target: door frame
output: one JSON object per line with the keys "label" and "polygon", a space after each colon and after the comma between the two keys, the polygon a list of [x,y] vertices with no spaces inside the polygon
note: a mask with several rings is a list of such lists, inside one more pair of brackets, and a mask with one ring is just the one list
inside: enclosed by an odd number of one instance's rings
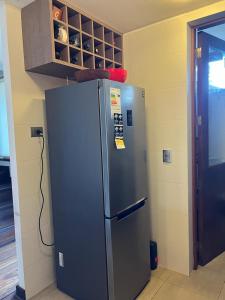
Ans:
{"label": "door frame", "polygon": [[16,254],[18,270],[18,284],[16,287],[16,295],[24,296],[25,284],[24,268],[23,257],[22,240],[21,231],[20,208],[19,201],[19,191],[18,176],[16,155],[15,134],[14,122],[13,103],[12,82],[11,77],[10,58],[8,34],[7,11],[7,5],[4,1],[0,1],[0,15],[1,19],[0,30],[0,42],[6,47],[3,47],[2,52],[4,79],[6,99],[7,110],[8,130],[9,141],[10,157],[10,170],[12,182],[13,203],[14,215],[15,236],[16,246]]}
{"label": "door frame", "polygon": [[212,26],[221,25],[219,24],[225,23],[225,11],[202,18],[192,21],[188,23],[189,39],[190,44],[189,53],[189,80],[190,84],[189,86],[191,107],[190,116],[191,126],[190,130],[191,132],[191,136],[190,140],[191,146],[190,153],[191,151],[191,181],[192,189],[191,193],[192,201],[192,227],[193,249],[193,269],[196,270],[199,264],[198,255],[198,228],[197,205],[197,200],[196,191],[197,187],[196,164],[195,160],[196,156],[196,138],[195,138],[197,123],[197,112],[196,108],[197,102],[197,87],[196,82],[197,78],[196,73],[196,66],[197,62],[196,55],[196,48],[197,44],[196,35],[197,30],[206,28]]}

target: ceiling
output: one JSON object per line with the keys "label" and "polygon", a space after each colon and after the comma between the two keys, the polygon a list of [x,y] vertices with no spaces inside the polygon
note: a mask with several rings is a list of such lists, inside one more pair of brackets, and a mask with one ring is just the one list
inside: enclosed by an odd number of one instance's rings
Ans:
{"label": "ceiling", "polygon": [[[218,2],[218,0],[84,0],[68,0],[68,2],[82,9],[87,13],[120,31],[124,33],[153,23],[176,15]],[[10,0],[15,4],[22,7],[35,0]]]}

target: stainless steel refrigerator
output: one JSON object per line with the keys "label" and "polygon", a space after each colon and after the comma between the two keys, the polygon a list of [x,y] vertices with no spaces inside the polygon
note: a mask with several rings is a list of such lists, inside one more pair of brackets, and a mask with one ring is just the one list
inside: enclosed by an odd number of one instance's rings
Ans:
{"label": "stainless steel refrigerator", "polygon": [[77,300],[131,300],[137,297],[149,280],[150,276],[149,245],[148,191],[147,186],[145,120],[145,107],[144,90],[136,87],[107,80],[96,80],[72,85],[46,91],[46,104],[51,185],[55,249],[55,264],[57,287],[61,290]]}

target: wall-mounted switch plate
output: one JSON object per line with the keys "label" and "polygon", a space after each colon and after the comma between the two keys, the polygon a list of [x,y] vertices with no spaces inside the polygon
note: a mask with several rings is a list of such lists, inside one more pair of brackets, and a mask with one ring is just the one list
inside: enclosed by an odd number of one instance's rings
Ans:
{"label": "wall-mounted switch plate", "polygon": [[31,137],[39,137],[43,136],[43,127],[31,127]]}
{"label": "wall-mounted switch plate", "polygon": [[167,163],[168,164],[172,163],[172,155],[171,150],[163,150],[163,163]]}

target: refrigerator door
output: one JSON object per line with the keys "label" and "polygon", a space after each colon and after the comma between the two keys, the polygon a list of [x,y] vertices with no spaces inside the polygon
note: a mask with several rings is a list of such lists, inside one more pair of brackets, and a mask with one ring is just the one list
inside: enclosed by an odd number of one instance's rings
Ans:
{"label": "refrigerator door", "polygon": [[[145,109],[144,90],[136,87],[107,80],[102,80],[100,90],[100,107],[101,129],[103,166],[104,199],[105,215],[108,219],[115,216],[126,208],[147,197],[146,147],[145,126]],[[123,119],[123,138],[126,149],[117,149],[115,142],[115,127],[114,113],[118,111],[118,106],[121,106],[121,111]],[[113,102],[115,93],[121,105],[113,106]]]}
{"label": "refrigerator door", "polygon": [[148,240],[149,233],[147,209],[146,210],[147,202],[145,201],[141,201],[130,210],[123,212],[119,216],[112,219],[106,219],[106,233],[107,255],[109,300],[134,300],[147,283],[150,277],[149,245],[149,238]]}
{"label": "refrigerator door", "polygon": [[95,300],[108,300],[106,255],[104,209],[102,175],[102,166],[99,112],[98,81],[91,81],[54,89],[46,92],[46,110],[48,130],[48,140],[50,164],[52,206],[53,210],[55,264],[57,287],[74,299]]}

